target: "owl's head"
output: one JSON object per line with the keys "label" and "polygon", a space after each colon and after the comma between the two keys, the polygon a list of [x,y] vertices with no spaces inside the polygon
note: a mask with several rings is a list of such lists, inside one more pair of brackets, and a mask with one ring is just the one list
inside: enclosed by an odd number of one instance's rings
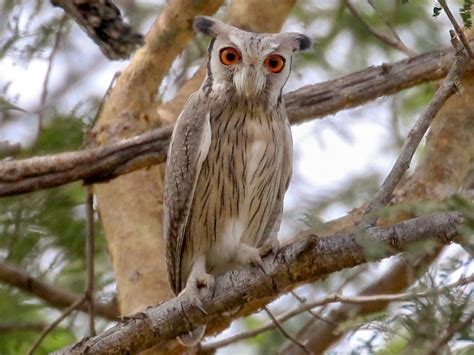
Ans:
{"label": "owl's head", "polygon": [[268,102],[276,103],[287,80],[291,69],[292,56],[295,52],[307,49],[310,45],[310,40],[307,36],[297,33],[278,33],[272,34],[247,32],[210,17],[198,16],[193,23],[195,31],[211,36],[212,40],[209,47],[209,55],[207,71],[207,79],[204,85],[207,90],[219,93],[234,92],[237,97],[249,99],[264,99]]}

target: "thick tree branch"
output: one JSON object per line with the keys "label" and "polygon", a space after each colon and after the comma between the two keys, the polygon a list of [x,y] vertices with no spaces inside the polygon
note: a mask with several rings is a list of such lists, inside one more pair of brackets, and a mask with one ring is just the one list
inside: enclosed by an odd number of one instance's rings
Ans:
{"label": "thick tree branch", "polygon": [[[0,162],[0,196],[5,196],[23,193],[61,185],[80,180],[91,182],[97,182],[159,163],[165,160],[172,127],[165,127],[128,139],[102,147],[80,151],[14,161]],[[322,117],[346,108],[354,107],[379,97],[389,95],[409,87],[441,78],[446,74],[454,58],[454,50],[448,50],[430,52],[389,65],[385,64],[375,67],[371,67],[359,72],[333,80],[318,84],[307,86],[285,95],[288,114],[292,124],[297,124],[313,118]]]}
{"label": "thick tree branch", "polygon": [[142,34],[134,32],[128,24],[123,21],[119,8],[110,0],[101,1],[91,0],[80,1],[74,0],[51,0],[52,5],[61,7],[75,21],[76,21],[87,34],[99,47],[104,54],[110,59],[125,59],[129,57],[133,51],[144,43],[144,38]]}
{"label": "thick tree branch", "polygon": [[[163,345],[198,324],[219,322],[224,312],[237,309],[245,304],[248,310],[249,303],[258,308],[259,301],[268,302],[279,295],[288,291],[300,284],[316,280],[337,271],[368,262],[363,245],[377,244],[386,252],[375,259],[399,253],[414,243],[431,238],[436,238],[447,244],[457,233],[456,226],[463,221],[462,214],[455,212],[433,214],[405,221],[385,228],[373,227],[366,230],[363,234],[357,235],[352,234],[336,235],[322,239],[314,235],[295,242],[283,248],[281,252],[274,262],[272,254],[264,260],[267,273],[263,273],[259,268],[249,267],[230,272],[217,278],[215,293],[213,297],[206,289],[201,290],[201,298],[208,314],[204,315],[201,311],[188,304],[184,298],[178,297],[130,317],[120,324],[95,337],[84,340],[57,353],[110,354],[141,351],[156,345]],[[233,312],[232,319],[241,316],[241,312]]]}
{"label": "thick tree branch", "polygon": [[[61,290],[33,277],[24,271],[12,265],[0,261],[0,281],[20,289],[42,299],[52,307],[65,308],[70,306],[82,298],[81,296]],[[94,306],[96,314],[108,319],[115,320],[119,317],[118,309],[115,302],[107,304],[96,302]],[[79,310],[87,312],[88,308],[87,305],[82,305]]]}

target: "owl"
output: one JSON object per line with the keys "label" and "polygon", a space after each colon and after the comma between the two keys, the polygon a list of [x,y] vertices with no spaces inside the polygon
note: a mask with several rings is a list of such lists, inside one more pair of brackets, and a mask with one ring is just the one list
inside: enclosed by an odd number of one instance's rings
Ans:
{"label": "owl", "polygon": [[[195,31],[211,37],[208,53],[206,77],[200,89],[189,97],[177,121],[172,136],[165,173],[164,234],[166,241],[166,259],[170,286],[175,294],[184,293],[190,303],[205,312],[198,293],[201,286],[213,289],[216,275],[246,264],[253,264],[263,269],[262,256],[279,248],[277,236],[281,219],[284,195],[288,187],[292,171],[292,139],[282,94],[282,90],[290,74],[293,53],[310,47],[309,37],[298,33],[267,34],[247,32],[210,17],[198,16],[193,25]],[[186,345],[192,345],[202,338],[204,330],[202,325],[189,334]]]}

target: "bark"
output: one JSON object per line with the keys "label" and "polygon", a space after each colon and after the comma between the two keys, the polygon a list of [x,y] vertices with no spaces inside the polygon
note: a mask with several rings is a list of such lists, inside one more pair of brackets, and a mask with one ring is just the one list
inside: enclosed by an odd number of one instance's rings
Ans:
{"label": "bark", "polygon": [[387,256],[399,253],[415,243],[434,237],[445,243],[449,242],[457,233],[456,227],[464,220],[459,212],[449,212],[430,215],[409,220],[385,228],[375,227],[369,228],[362,233],[358,231],[348,234],[336,235],[322,239],[315,235],[299,240],[283,248],[276,259],[272,254],[264,259],[266,273],[255,267],[249,267],[229,272],[217,278],[214,296],[206,289],[201,290],[201,299],[208,314],[203,314],[200,310],[188,304],[181,296],[137,314],[98,336],[86,339],[57,353],[98,354],[115,354],[137,352],[156,345],[162,346],[179,335],[189,331],[190,325],[207,324],[211,326],[222,323],[222,318],[227,318],[227,322],[240,316],[244,312],[255,311],[256,307],[250,311],[249,304],[256,305],[268,302],[302,283],[312,282],[340,270],[362,264],[368,261],[364,245],[379,244],[381,253],[369,259],[375,261]]}
{"label": "bark", "polygon": [[[110,179],[122,174],[158,164],[165,160],[172,127],[163,127],[127,140],[123,140],[103,147],[87,149],[82,151],[18,160],[0,162],[0,196],[4,196],[28,192],[64,184],[72,181],[83,180],[90,183]],[[321,118],[330,113],[335,113],[340,110],[360,105],[367,101],[391,94],[420,83],[435,80],[445,75],[454,56],[453,50],[448,50],[429,52],[416,57],[391,64],[368,68],[359,72],[321,83],[307,86],[285,95],[287,109],[291,123],[296,124],[316,118]],[[195,76],[183,86],[176,98],[158,107],[158,113],[163,122],[173,123],[188,97],[201,83],[203,74],[200,69]]]}
{"label": "bark", "polygon": [[143,44],[143,36],[139,33],[134,32],[128,24],[123,21],[120,10],[111,0],[99,1],[51,0],[52,5],[60,7],[82,27],[87,34],[99,47],[104,54],[110,59],[127,59],[133,51]]}

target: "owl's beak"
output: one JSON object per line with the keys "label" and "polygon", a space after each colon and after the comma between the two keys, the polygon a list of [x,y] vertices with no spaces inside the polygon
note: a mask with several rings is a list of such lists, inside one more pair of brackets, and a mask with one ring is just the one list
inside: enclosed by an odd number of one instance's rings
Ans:
{"label": "owl's beak", "polygon": [[238,71],[234,73],[234,77],[233,80],[238,94],[248,98],[258,96],[261,92],[265,86],[266,80],[265,74],[258,70],[255,65],[248,65],[243,67]]}

